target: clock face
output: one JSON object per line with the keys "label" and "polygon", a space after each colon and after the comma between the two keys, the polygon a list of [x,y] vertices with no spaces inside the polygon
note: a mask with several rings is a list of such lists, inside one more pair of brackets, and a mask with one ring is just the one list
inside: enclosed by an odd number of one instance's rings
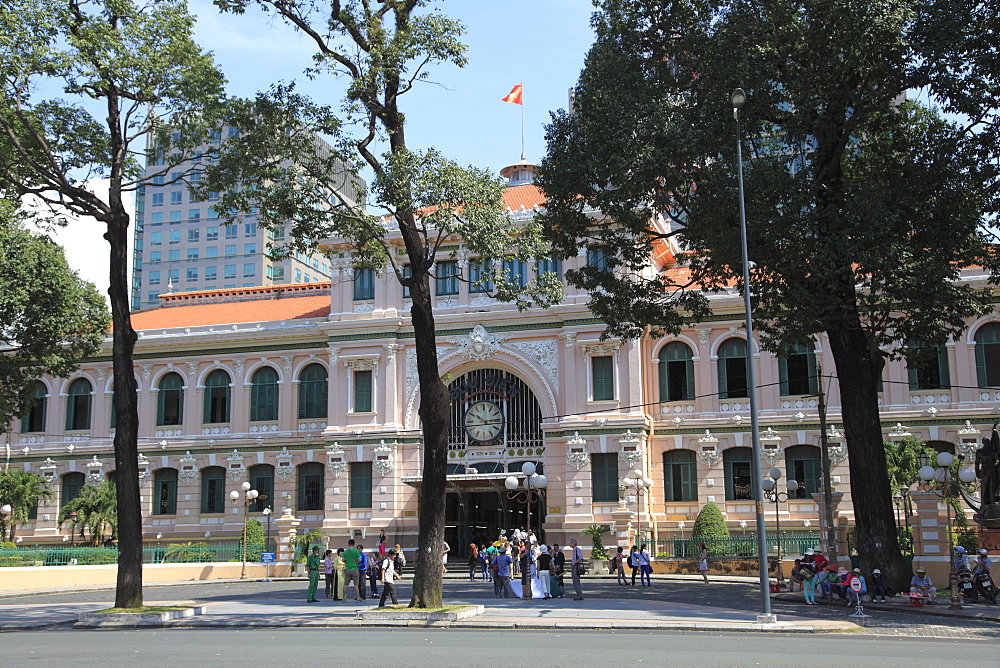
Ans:
{"label": "clock face", "polygon": [[464,428],[470,439],[479,442],[487,442],[495,440],[502,432],[504,424],[503,414],[500,406],[493,402],[484,400],[473,403],[466,412],[464,422]]}

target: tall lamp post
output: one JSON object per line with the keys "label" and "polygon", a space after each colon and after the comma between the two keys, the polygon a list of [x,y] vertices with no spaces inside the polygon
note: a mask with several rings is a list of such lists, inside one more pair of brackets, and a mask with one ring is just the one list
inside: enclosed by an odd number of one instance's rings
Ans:
{"label": "tall lamp post", "polygon": [[[0,508],[0,515],[2,515],[4,532],[8,530],[8,522],[10,515],[12,511],[12,506],[9,504],[3,504]],[[5,540],[7,536],[0,536],[0,538]]]}
{"label": "tall lamp post", "polygon": [[752,458],[755,507],[761,605],[761,612],[757,617],[758,623],[777,623],[776,617],[771,611],[769,587],[765,519],[764,515],[762,478],[760,470],[761,447],[759,437],[759,420],[756,396],[757,391],[752,349],[753,343],[753,334],[747,234],[743,175],[742,142],[739,112],[747,100],[747,96],[743,88],[736,88],[732,94],[731,101],[736,128],[736,135],[742,262],[745,319],[748,357],[747,362],[747,378],[751,420]]}
{"label": "tall lamp post", "polygon": [[[75,512],[71,512],[69,516],[71,523],[71,547],[75,547],[75,529],[77,522],[78,514]],[[82,537],[82,530],[81,532],[81,539]]]}
{"label": "tall lamp post", "polygon": [[[507,497],[516,502],[525,504],[527,521],[526,530],[530,535],[531,527],[531,505],[544,498],[547,483],[547,479],[544,475],[536,473],[536,464],[526,461],[522,466],[522,472],[525,476],[523,482],[513,475],[507,477],[503,483],[507,490]],[[527,568],[522,569],[522,599],[532,599],[531,584],[530,563]],[[531,546],[529,541],[527,548],[530,562],[530,555]]]}
{"label": "tall lamp post", "polygon": [[[267,523],[265,543],[265,551],[270,552],[270,537],[271,515],[272,511],[270,506],[263,508],[263,513],[267,519]],[[265,582],[270,582],[269,576],[269,568],[267,563],[265,563]]]}
{"label": "tall lamp post", "polygon": [[[935,469],[929,465],[929,459],[924,455],[918,456],[918,463],[922,465],[918,472],[920,479],[924,481],[924,486],[928,491],[932,491],[944,498],[947,511],[947,528],[949,540],[949,564],[950,609],[962,609],[962,603],[954,554],[954,539],[952,531],[952,486],[954,482],[951,477],[950,468],[954,461],[954,457],[949,452],[940,452],[937,456],[937,463],[939,468]],[[959,471],[959,479],[963,482],[968,483],[975,480],[975,472],[969,468],[964,468]]]}
{"label": "tall lamp post", "polygon": [[636,511],[637,517],[636,544],[641,544],[641,526],[642,498],[650,493],[653,486],[653,482],[649,477],[644,477],[641,470],[637,469],[631,471],[634,477],[624,477],[622,481],[626,495],[631,492],[636,495]]}
{"label": "tall lamp post", "polygon": [[[243,482],[241,486],[244,493],[243,504],[244,508],[243,521],[242,558],[241,579],[246,579],[246,562],[247,540],[247,527],[249,508],[259,496],[259,492],[251,487],[250,482]],[[230,491],[230,497],[235,504],[240,500],[240,492],[236,490]]]}
{"label": "tall lamp post", "polygon": [[768,477],[761,481],[764,497],[775,504],[777,547],[777,576],[779,583],[783,580],[782,567],[782,558],[779,505],[780,501],[787,501],[790,495],[794,494],[799,488],[798,482],[793,479],[789,479],[786,484],[787,492],[780,492],[777,487],[781,474],[781,470],[777,468],[772,468]]}

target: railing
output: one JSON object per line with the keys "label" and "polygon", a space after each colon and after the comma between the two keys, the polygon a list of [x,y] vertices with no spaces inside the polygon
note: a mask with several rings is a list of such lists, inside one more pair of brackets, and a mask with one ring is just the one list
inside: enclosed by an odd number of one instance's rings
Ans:
{"label": "railing", "polygon": [[[118,563],[118,549],[113,547],[58,547],[36,546],[11,549],[0,549],[0,567],[79,565],[104,565]],[[242,550],[240,541],[146,544],[142,549],[143,564],[174,563],[241,562]],[[264,546],[260,544],[248,544],[246,557],[248,562],[259,562]],[[275,551],[276,541],[271,539],[268,551]]]}
{"label": "railing", "polygon": [[[653,542],[651,553],[657,558],[679,558],[696,559],[700,553],[699,543],[704,542],[711,558],[739,558],[744,557],[753,558],[757,556],[757,538],[755,533],[721,538],[698,539],[688,538],[661,539]],[[815,548],[821,544],[820,534],[811,532],[781,532],[780,537],[781,550],[784,555],[791,556],[801,555],[806,549]],[[778,534],[768,533],[766,539],[768,556],[778,556]]]}

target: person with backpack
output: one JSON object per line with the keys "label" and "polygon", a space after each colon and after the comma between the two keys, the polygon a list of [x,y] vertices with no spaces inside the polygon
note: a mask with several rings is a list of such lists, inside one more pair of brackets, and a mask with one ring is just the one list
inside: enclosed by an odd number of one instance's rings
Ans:
{"label": "person with backpack", "polygon": [[807,605],[817,605],[815,600],[816,574],[814,570],[813,563],[809,561],[802,561],[799,566],[798,575],[803,585],[804,598]]}
{"label": "person with backpack", "polygon": [[367,560],[367,574],[371,590],[371,594],[370,598],[374,599],[379,598],[378,585],[380,578],[381,565],[384,560],[376,551],[372,551]]}
{"label": "person with backpack", "polygon": [[378,607],[385,607],[386,598],[390,597],[393,605],[398,605],[394,584],[396,579],[400,577],[395,571],[395,566],[397,554],[395,550],[389,549],[387,556],[382,562],[379,568],[380,578],[383,588]]}

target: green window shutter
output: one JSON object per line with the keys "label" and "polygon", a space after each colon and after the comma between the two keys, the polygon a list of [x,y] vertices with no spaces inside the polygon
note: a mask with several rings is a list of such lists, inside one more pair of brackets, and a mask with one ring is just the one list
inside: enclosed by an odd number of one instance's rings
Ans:
{"label": "green window shutter", "polygon": [[944,389],[951,389],[949,362],[948,357],[947,347],[943,345],[938,346],[937,362],[941,386]]}
{"label": "green window shutter", "polygon": [[154,471],[154,481],[153,488],[154,490],[152,515],[176,515],[177,473],[177,469],[166,468]]}
{"label": "green window shutter", "polygon": [[918,363],[907,361],[907,370],[908,386],[910,391],[919,390],[919,368]]}
{"label": "green window shutter", "polygon": [[313,363],[306,367],[300,374],[298,390],[299,394],[298,417],[302,419],[327,418],[327,403],[328,379],[326,370],[322,365]]}
{"label": "green window shutter", "polygon": [[354,277],[354,300],[369,300],[374,299],[374,270],[370,268],[355,268]]}
{"label": "green window shutter", "polygon": [[810,344],[807,359],[807,369],[809,377],[808,386],[809,394],[817,394],[820,380],[817,374],[817,360],[814,348]]}
{"label": "green window shutter", "polygon": [[618,501],[618,455],[614,453],[591,454],[592,484],[592,499],[594,503],[613,502]]}
{"label": "green window shutter", "polygon": [[21,421],[20,429],[21,433],[41,432],[45,432],[45,422],[47,406],[46,387],[40,382],[36,382],[33,387],[29,396],[29,410],[24,416]]}
{"label": "green window shutter", "polygon": [[64,507],[66,504],[79,496],[85,484],[85,477],[83,473],[77,472],[71,472],[62,476],[62,480],[60,498],[60,508]]}
{"label": "green window shutter", "polygon": [[201,470],[202,479],[201,492],[201,506],[200,513],[205,514],[225,513],[224,499],[225,495],[225,468],[212,466]]}
{"label": "green window shutter", "polygon": [[359,370],[354,372],[354,412],[359,413],[368,412],[372,412],[372,370]]}
{"label": "green window shutter", "polygon": [[301,511],[320,510],[324,509],[324,469],[322,464],[315,462],[310,462],[298,466],[297,509]]}
{"label": "green window shutter", "polygon": [[66,409],[66,430],[85,430],[90,429],[91,414],[92,384],[84,378],[78,378],[69,386]]}
{"label": "green window shutter", "polygon": [[264,509],[270,507],[274,510],[276,503],[274,496],[274,466],[267,464],[259,464],[251,467],[248,472],[251,488],[257,490],[259,494],[258,498],[250,505],[250,512],[263,512]]}
{"label": "green window shutter", "polygon": [[276,420],[278,413],[278,374],[272,367],[266,366],[257,370],[253,375],[251,382],[251,400],[250,421],[263,421]]}
{"label": "green window shutter", "polygon": [[231,400],[230,387],[230,377],[227,372],[221,369],[215,369],[206,379],[204,388],[203,423],[224,423],[229,421]]}
{"label": "green window shutter", "polygon": [[614,400],[614,381],[613,356],[596,356],[591,358],[592,371],[593,401],[605,401]]}
{"label": "green window shutter", "polygon": [[781,396],[787,396],[791,393],[789,391],[788,374],[788,360],[786,356],[778,356],[778,362],[780,393]]}
{"label": "green window shutter", "polygon": [[[405,264],[402,269],[402,274],[403,278],[412,278],[412,266],[409,264]],[[404,285],[402,288],[402,294],[403,298],[410,298],[410,288]]]}
{"label": "green window shutter", "polygon": [[354,462],[350,464],[350,507],[366,509],[372,507],[372,487],[373,481],[372,466],[372,462]]}
{"label": "green window shutter", "polygon": [[164,376],[158,384],[157,399],[157,425],[179,425],[183,423],[183,381],[177,373],[171,373]]}

